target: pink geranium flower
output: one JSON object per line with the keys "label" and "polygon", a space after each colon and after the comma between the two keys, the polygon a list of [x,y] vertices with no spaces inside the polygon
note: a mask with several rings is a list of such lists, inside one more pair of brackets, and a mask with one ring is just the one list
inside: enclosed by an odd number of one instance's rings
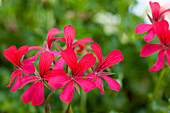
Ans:
{"label": "pink geranium flower", "polygon": [[160,22],[155,22],[154,26],[155,32],[157,35],[159,39],[160,43],[161,44],[148,44],[144,45],[141,51],[141,52],[140,56],[143,57],[149,56],[150,55],[158,51],[159,51],[158,55],[158,59],[154,66],[148,70],[151,71],[157,71],[161,69],[163,67],[164,63],[164,56],[166,53],[166,58],[168,62],[168,63],[170,67],[170,36],[169,25],[167,21],[165,20],[164,20]]}
{"label": "pink geranium flower", "polygon": [[155,31],[153,27],[154,23],[155,22],[164,20],[164,16],[163,14],[168,11],[170,11],[170,9],[169,9],[162,11],[160,6],[158,2],[150,2],[152,1],[149,2],[152,12],[152,19],[147,13],[148,17],[152,23],[153,24],[141,24],[137,25],[135,29],[135,33],[138,34],[143,33],[148,31],[147,35],[143,36],[144,40],[147,42],[149,42],[154,39],[155,35]]}
{"label": "pink geranium flower", "polygon": [[16,46],[13,46],[12,44],[12,46],[5,50],[4,50],[3,54],[5,57],[7,59],[16,66],[15,67],[14,69],[16,70],[11,74],[10,82],[7,87],[10,87],[13,82],[15,78],[16,77],[17,77],[15,82],[13,86],[10,91],[11,91],[11,92],[16,90],[20,87],[21,81],[21,79],[22,73],[27,74],[35,73],[33,72],[35,71],[34,64],[32,63],[23,63],[22,60],[23,62],[23,57],[27,52],[29,47],[26,45],[21,47],[17,50]]}
{"label": "pink geranium flower", "polygon": [[93,69],[93,73],[88,74],[86,77],[92,77],[91,81],[92,80],[95,79],[94,82],[96,86],[96,87],[100,89],[101,94],[104,94],[103,83],[101,78],[105,79],[108,84],[110,88],[111,89],[117,91],[121,90],[120,89],[120,86],[118,82],[110,77],[106,76],[108,75],[112,75],[114,73],[105,72],[101,72],[105,69],[121,61],[123,61],[123,56],[119,50],[113,50],[103,61],[103,57],[102,52],[100,47],[97,43],[93,43],[91,46],[91,47],[93,51],[97,57],[99,61],[99,62],[96,67],[97,68]]}
{"label": "pink geranium flower", "polygon": [[57,34],[62,33],[62,31],[57,30],[59,29],[53,28],[52,29],[51,28],[47,34],[47,41],[44,42],[44,47],[38,46],[33,46],[29,47],[29,50],[39,49],[43,49],[39,51],[38,51],[36,55],[30,58],[26,59],[25,58],[23,62],[30,62],[31,60],[31,62],[36,60],[39,54],[44,52],[47,51],[51,53],[55,56],[59,56],[60,54],[61,53],[52,49],[52,48],[54,45],[58,40],[63,41],[65,41],[65,38],[63,37],[53,37]]}
{"label": "pink geranium flower", "polygon": [[[64,60],[71,70],[71,75],[68,76],[66,72],[64,70],[60,69],[58,69],[58,73],[54,78],[50,79],[48,83],[54,88],[57,89],[66,85],[63,90],[60,96],[60,99],[67,103],[68,103],[72,100],[74,93],[75,86],[78,92],[79,92],[79,88],[78,84],[85,92],[87,92],[95,88],[95,86],[93,82],[87,78],[82,76],[84,72],[85,71],[90,68],[95,64],[96,59],[93,55],[92,53],[87,54],[83,56],[79,62],[77,62],[77,58],[76,54],[73,49],[69,48],[67,48],[67,49],[61,52],[61,56]],[[51,78],[52,77],[55,75],[51,74]],[[48,76],[50,77],[50,75]]]}
{"label": "pink geranium flower", "polygon": [[[47,52],[45,52],[40,55],[39,64],[39,73],[34,73],[37,75],[35,76],[31,75],[22,77],[21,84],[21,85],[20,89],[26,85],[27,84],[34,81],[36,82],[28,88],[24,93],[22,97],[23,103],[25,104],[29,102],[31,102],[33,106],[42,104],[44,101],[44,87],[43,82],[44,84],[46,79],[47,81],[49,78],[49,74],[51,79],[52,78],[51,74],[52,75],[55,75],[52,77],[56,77],[54,76],[58,74],[57,70],[49,70],[51,66],[51,64],[54,60],[54,55],[46,51]],[[48,87],[47,85],[46,87]]]}

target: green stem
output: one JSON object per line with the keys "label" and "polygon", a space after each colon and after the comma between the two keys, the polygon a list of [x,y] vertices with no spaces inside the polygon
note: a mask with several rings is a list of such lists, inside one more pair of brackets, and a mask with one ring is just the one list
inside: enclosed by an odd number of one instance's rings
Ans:
{"label": "green stem", "polygon": [[84,113],[85,111],[86,113],[86,104],[87,94],[83,91],[80,93],[82,94],[81,97],[81,107]]}
{"label": "green stem", "polygon": [[49,99],[54,92],[55,91],[51,91],[49,95],[47,97],[45,104],[45,113],[51,113],[51,107],[49,103],[48,104]]}
{"label": "green stem", "polygon": [[168,113],[168,112],[170,109],[170,103],[169,105],[165,112],[163,113]]}
{"label": "green stem", "polygon": [[156,85],[151,99],[147,112],[148,113],[152,112],[151,111],[152,106],[153,102],[156,97],[161,86],[162,81],[164,77],[166,71],[166,67],[165,66],[161,73],[159,77]]}

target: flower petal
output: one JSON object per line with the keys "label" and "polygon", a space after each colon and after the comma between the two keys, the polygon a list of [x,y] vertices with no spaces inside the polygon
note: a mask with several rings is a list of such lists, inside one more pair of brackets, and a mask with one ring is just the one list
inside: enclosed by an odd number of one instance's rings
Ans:
{"label": "flower petal", "polygon": [[17,75],[17,77],[14,84],[11,89],[10,92],[12,92],[16,90],[20,87],[21,83],[21,78],[22,72],[19,72]]}
{"label": "flower petal", "polygon": [[12,75],[11,73],[10,81],[7,87],[10,87],[14,80],[14,79],[16,76],[18,74],[22,71],[18,69],[18,70],[13,71]]}
{"label": "flower petal", "polygon": [[42,80],[41,82],[36,82],[27,89],[24,93],[22,97],[23,103],[25,104],[31,101],[33,106],[42,104],[44,101],[44,88]]}
{"label": "flower petal", "polygon": [[60,95],[60,99],[65,102],[68,103],[72,100],[74,93],[74,82],[72,81],[70,81],[65,87]]}
{"label": "flower petal", "polygon": [[103,60],[103,57],[102,52],[100,47],[97,43],[93,43],[91,46],[91,47],[93,51],[97,57],[99,61],[99,65],[101,65]]}
{"label": "flower petal", "polygon": [[75,42],[72,47],[73,48],[78,45],[80,44],[93,42],[93,39],[91,38],[83,38],[85,39],[81,39]]}
{"label": "flower petal", "polygon": [[55,89],[57,89],[64,86],[64,85],[70,81],[71,81],[71,78],[67,76],[66,77],[66,73],[63,69],[63,72],[59,71],[59,70],[58,68],[58,73],[57,73],[53,75],[47,74],[51,77],[48,77],[48,84],[54,88]]}
{"label": "flower petal", "polygon": [[96,87],[100,89],[101,94],[104,94],[103,83],[101,78],[97,76],[96,77],[94,82]]}
{"label": "flower petal", "polygon": [[44,47],[38,46],[32,46],[28,48],[30,49],[28,50],[40,49],[44,49]]}
{"label": "flower petal", "polygon": [[142,48],[140,56],[143,57],[149,56],[150,55],[158,51],[163,49],[163,46],[160,44],[145,44]]}
{"label": "flower petal", "polygon": [[66,44],[67,48],[70,47],[71,49],[74,39],[75,35],[75,31],[73,26],[69,25],[67,26],[65,26],[63,31],[65,39],[66,39]]}
{"label": "flower petal", "polygon": [[120,85],[117,81],[112,78],[105,75],[100,74],[100,76],[104,79],[105,79],[108,84],[110,88],[111,89],[119,92],[120,90]]}
{"label": "flower petal", "polygon": [[80,78],[76,78],[75,80],[85,92],[89,92],[91,90],[95,88],[95,86],[94,82],[90,81],[92,80]]}
{"label": "flower petal", "polygon": [[143,36],[145,42],[149,42],[155,38],[155,31],[152,29],[151,28],[145,36]]}
{"label": "flower petal", "polygon": [[35,68],[33,63],[27,63],[25,64],[24,64],[22,68],[22,72],[25,74],[31,74],[35,72]]}
{"label": "flower petal", "polygon": [[155,72],[153,71],[158,71],[163,67],[164,63],[164,58],[165,50],[163,50],[159,52],[158,55],[158,60],[157,61],[152,68],[149,69],[149,71]]}
{"label": "flower petal", "polygon": [[152,15],[155,21],[158,21],[160,14],[160,10],[161,10],[160,6],[158,2],[151,2],[150,0],[149,4],[151,8],[152,12]]}
{"label": "flower petal", "polygon": [[28,45],[25,45],[21,47],[16,51],[16,58],[19,62],[21,58],[21,57],[27,53],[29,48]]}
{"label": "flower petal", "polygon": [[170,49],[167,49],[166,51],[166,55],[167,61],[170,67]]}
{"label": "flower petal", "polygon": [[77,58],[76,54],[73,49],[69,48],[67,48],[67,49],[61,52],[61,56],[62,58],[70,68],[71,70],[71,74],[72,76],[74,72],[75,74],[77,62]]}
{"label": "flower petal", "polygon": [[31,82],[35,81],[39,79],[37,76],[30,75],[28,76],[23,76],[21,80],[21,85],[19,89],[23,88],[25,85]]}
{"label": "flower petal", "polygon": [[32,96],[31,101],[33,106],[39,105],[43,103],[44,101],[44,88],[42,80],[41,82],[37,82],[36,84],[36,88]]}
{"label": "flower petal", "polygon": [[40,55],[39,64],[39,73],[41,77],[44,75],[51,66],[51,64],[54,60],[54,55],[46,51],[47,52],[45,52]]}
{"label": "flower petal", "polygon": [[53,69],[63,69],[65,62],[62,58],[59,58],[55,64],[52,68]]}
{"label": "flower petal", "polygon": [[148,31],[152,28],[152,24],[138,24],[135,29],[135,33],[138,34],[143,33]]}
{"label": "flower petal", "polygon": [[22,98],[24,104],[25,104],[31,101],[33,95],[36,89],[36,87],[38,83],[39,82],[36,82],[32,85],[23,93]]}
{"label": "flower petal", "polygon": [[165,45],[167,44],[167,40],[169,35],[169,23],[165,20],[164,20],[160,22],[156,22],[153,24],[155,32],[161,43]]}
{"label": "flower petal", "polygon": [[80,75],[86,70],[90,68],[95,64],[96,60],[96,58],[92,55],[94,54],[90,53],[85,55],[84,55],[79,62],[77,66],[76,72],[76,76],[80,76],[78,75],[82,76]]}
{"label": "flower petal", "polygon": [[100,72],[101,71],[119,62],[124,60],[123,56],[119,50],[112,50],[114,51],[110,52],[103,62],[100,68]]}
{"label": "flower petal", "polygon": [[17,61],[19,60],[16,60],[15,55],[15,54],[17,50],[16,46],[13,45],[11,46],[7,49],[4,50],[3,54],[5,58],[15,65],[19,67],[21,66],[21,63]]}

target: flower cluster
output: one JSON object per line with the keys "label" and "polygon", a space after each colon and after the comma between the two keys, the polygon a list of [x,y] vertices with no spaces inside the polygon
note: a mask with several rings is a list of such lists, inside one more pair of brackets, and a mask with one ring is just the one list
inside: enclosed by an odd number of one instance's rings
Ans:
{"label": "flower cluster", "polygon": [[[24,104],[31,102],[33,106],[42,104],[44,101],[44,86],[53,91],[60,88],[63,88],[62,92],[60,95],[60,99],[69,104],[73,97],[75,88],[80,94],[80,87],[86,92],[88,92],[95,88],[99,88],[102,95],[104,92],[102,78],[106,81],[111,89],[116,91],[120,91],[120,85],[117,81],[112,78],[106,75],[111,75],[114,73],[108,72],[103,72],[103,70],[123,60],[123,56],[119,50],[113,50],[104,60],[100,46],[96,43],[92,43],[91,48],[96,56],[88,50],[85,44],[86,43],[94,42],[92,38],[85,38],[74,42],[75,35],[75,31],[73,26],[69,25],[64,27],[63,32],[55,28],[50,29],[47,35],[47,39],[44,43],[44,47],[38,46],[33,46],[29,47],[28,45],[23,46],[18,49],[14,46],[9,47],[8,49],[4,50],[4,54],[5,58],[15,65],[15,70],[11,75],[10,82],[8,86],[9,88],[14,81],[13,85],[10,91],[14,91],[22,88],[29,83],[34,83],[23,93],[22,98]],[[40,49],[34,56],[27,59],[24,59],[25,54],[30,51],[36,49]],[[89,52],[82,57],[77,55],[77,53],[81,53],[86,48],[85,52]],[[57,44],[60,41],[66,44],[66,48],[63,48]],[[36,60],[39,60],[38,71],[33,64]],[[65,37],[55,37],[58,33],[63,33]],[[53,49],[53,45],[54,46],[58,47],[58,51]],[[80,47],[80,49],[76,49],[76,45]],[[69,67],[71,71],[67,71]],[[14,82],[15,77],[16,78],[15,82]],[[96,59],[97,56],[98,62]],[[95,64],[95,69],[94,67]],[[90,69],[92,70],[87,70]]]}
{"label": "flower cluster", "polygon": [[169,11],[170,11],[170,9],[162,10],[160,4],[156,2],[151,2],[151,1],[149,2],[152,12],[152,19],[147,13],[147,15],[150,20],[152,24],[140,24],[136,26],[135,31],[136,34],[141,33],[147,32],[148,31],[147,35],[144,36],[144,41],[149,42],[154,39],[155,35],[155,33],[159,40],[159,44],[148,44],[144,45],[141,51],[141,52],[140,56],[143,57],[149,56],[150,55],[158,51],[159,51],[158,55],[158,59],[157,61],[152,68],[149,69],[149,71],[157,71],[161,69],[163,67],[165,59],[165,55],[166,55],[166,59],[170,67],[170,35],[169,24],[165,19],[165,13]]}

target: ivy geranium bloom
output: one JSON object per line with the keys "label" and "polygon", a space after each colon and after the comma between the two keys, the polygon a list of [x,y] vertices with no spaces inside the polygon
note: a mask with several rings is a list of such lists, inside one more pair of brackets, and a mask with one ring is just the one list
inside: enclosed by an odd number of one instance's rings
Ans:
{"label": "ivy geranium bloom", "polygon": [[163,14],[168,11],[170,11],[170,9],[169,9],[162,11],[160,6],[159,3],[155,2],[151,2],[151,1],[149,2],[152,12],[152,18],[147,14],[148,17],[152,23],[153,24],[141,24],[137,25],[135,29],[135,33],[138,34],[143,33],[148,31],[147,35],[143,36],[144,40],[147,42],[149,42],[154,39],[155,35],[155,31],[153,27],[154,23],[155,22],[164,20],[164,16]]}
{"label": "ivy geranium bloom", "polygon": [[[20,89],[26,85],[27,84],[34,81],[36,82],[28,88],[24,93],[22,97],[23,103],[25,104],[29,102],[31,102],[33,106],[42,104],[44,101],[44,85],[42,84],[45,84],[47,88],[49,88],[50,89],[48,85],[48,84],[44,81],[49,79],[49,75],[53,74],[56,75],[57,75],[57,71],[55,70],[49,70],[51,66],[51,64],[54,60],[54,55],[46,51],[47,52],[45,52],[40,55],[39,64],[39,72],[35,73],[36,75],[37,76],[31,75],[22,77],[21,84],[21,85]],[[51,75],[50,78],[52,78]],[[54,75],[53,77],[55,77]]]}
{"label": "ivy geranium bloom", "polygon": [[[77,58],[76,54],[73,49],[69,48],[67,48],[67,49],[61,52],[61,56],[63,60],[64,60],[71,70],[71,75],[68,76],[66,72],[64,70],[60,69],[58,69],[58,73],[54,78],[50,79],[48,83],[54,88],[57,89],[66,85],[63,90],[61,94],[60,95],[60,99],[67,103],[68,103],[72,100],[74,93],[75,86],[78,92],[79,92],[79,88],[78,84],[85,92],[87,92],[95,88],[95,86],[93,82],[87,78],[83,76],[84,71],[85,71],[90,68],[95,64],[96,59],[93,55],[92,53],[87,54],[83,56],[79,62],[77,62]],[[55,74],[51,74],[52,78],[54,75]],[[48,76],[50,77],[50,75]]]}
{"label": "ivy geranium bloom", "polygon": [[14,67],[15,71],[11,74],[10,82],[7,87],[10,87],[13,82],[16,76],[16,80],[13,86],[10,91],[11,91],[11,92],[16,90],[20,87],[21,81],[21,79],[22,73],[27,74],[35,73],[33,72],[35,71],[34,64],[32,63],[23,63],[22,60],[23,62],[23,57],[27,52],[29,47],[26,45],[21,47],[17,50],[16,46],[13,45],[8,48],[9,49],[4,50],[3,54],[5,57],[7,59],[16,66]]}
{"label": "ivy geranium bloom", "polygon": [[164,56],[166,53],[166,58],[168,62],[168,63],[170,67],[170,36],[169,25],[167,21],[165,20],[164,20],[160,22],[155,22],[154,27],[157,37],[158,36],[160,43],[161,44],[148,44],[144,45],[141,51],[141,52],[140,56],[143,57],[149,56],[150,55],[158,51],[159,51],[158,55],[158,59],[154,66],[148,70],[151,71],[157,71],[161,69],[163,67],[164,63]]}
{"label": "ivy geranium bloom", "polygon": [[63,31],[66,42],[66,43],[67,48],[73,48],[74,50],[74,47],[80,44],[89,43],[89,42],[93,42],[93,39],[91,38],[87,38],[81,39],[75,42],[74,41],[75,35],[75,31],[73,26],[69,25],[67,26],[65,26]]}
{"label": "ivy geranium bloom", "polygon": [[120,89],[120,84],[115,80],[110,77],[106,76],[108,75],[112,75],[114,73],[107,72],[103,72],[103,70],[119,62],[124,60],[123,57],[123,56],[119,50],[114,50],[110,53],[109,53],[107,57],[103,60],[103,57],[102,52],[100,47],[97,43],[93,43],[91,46],[91,47],[93,51],[97,57],[99,61],[99,62],[96,67],[97,68],[93,69],[93,73],[89,73],[91,74],[87,75],[87,77],[92,77],[91,81],[92,80],[95,79],[94,82],[96,86],[96,87],[100,89],[101,94],[104,94],[103,83],[101,78],[103,78],[108,84],[110,88],[111,89],[117,91],[121,90]]}
{"label": "ivy geranium bloom", "polygon": [[39,49],[43,49],[39,51],[38,51],[36,55],[30,58],[24,60],[23,62],[27,62],[34,61],[36,60],[39,54],[44,52],[47,51],[51,53],[55,56],[59,56],[60,54],[61,53],[52,49],[52,48],[54,45],[58,40],[63,41],[65,41],[65,38],[63,37],[53,37],[57,34],[62,33],[62,31],[60,31],[56,28],[52,28],[52,30],[51,28],[47,34],[47,41],[44,42],[44,47],[38,46],[33,46],[29,47],[29,50]]}

